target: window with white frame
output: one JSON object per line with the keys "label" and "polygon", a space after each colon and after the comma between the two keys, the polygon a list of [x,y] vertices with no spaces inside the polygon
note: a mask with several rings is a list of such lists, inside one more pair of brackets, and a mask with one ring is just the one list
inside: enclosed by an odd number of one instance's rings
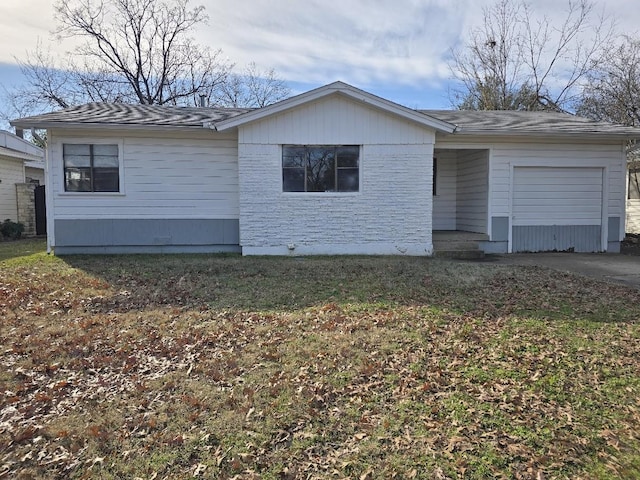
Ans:
{"label": "window with white frame", "polygon": [[360,147],[355,145],[327,146],[310,146],[284,145],[283,149],[282,168],[283,192],[359,192],[359,165]]}
{"label": "window with white frame", "polygon": [[64,188],[65,192],[120,192],[120,175],[119,148],[117,144],[63,144]]}

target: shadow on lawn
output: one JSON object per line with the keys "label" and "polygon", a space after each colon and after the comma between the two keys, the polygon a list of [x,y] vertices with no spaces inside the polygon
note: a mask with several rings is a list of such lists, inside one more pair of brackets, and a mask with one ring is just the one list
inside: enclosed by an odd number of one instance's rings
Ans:
{"label": "shadow on lawn", "polygon": [[387,304],[422,304],[437,296],[435,290],[463,285],[474,275],[461,275],[461,266],[428,258],[402,257],[243,257],[236,255],[137,255],[133,256],[76,256],[63,258],[67,263],[105,281],[118,291],[124,291],[135,304],[147,302],[173,305],[202,304],[217,308],[234,308],[244,310],[260,310],[277,309],[292,310],[330,303]]}
{"label": "shadow on lawn", "polygon": [[117,311],[139,310],[154,305],[259,311],[268,310],[291,311],[334,303],[362,308],[392,308],[396,306],[416,306],[443,309],[460,314],[494,318],[511,314],[549,318],[588,318],[600,321],[625,321],[637,314],[640,301],[640,292],[540,267],[466,263],[421,257],[244,257],[235,255],[123,255],[119,256],[82,256],[64,257],[66,263],[108,283],[116,294],[103,298],[96,308]]}
{"label": "shadow on lawn", "polygon": [[4,241],[0,240],[0,261],[23,257],[46,252],[46,239],[41,237],[35,238],[28,238],[16,240],[10,240]]}

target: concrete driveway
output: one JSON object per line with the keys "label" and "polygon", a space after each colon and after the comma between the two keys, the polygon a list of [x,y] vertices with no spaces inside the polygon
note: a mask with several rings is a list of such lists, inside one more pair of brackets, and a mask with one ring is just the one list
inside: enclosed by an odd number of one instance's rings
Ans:
{"label": "concrete driveway", "polygon": [[490,255],[486,257],[487,261],[500,264],[515,265],[529,265],[542,266],[562,271],[571,272],[598,279],[622,284],[640,289],[640,256],[616,254],[553,253],[535,253],[531,254]]}

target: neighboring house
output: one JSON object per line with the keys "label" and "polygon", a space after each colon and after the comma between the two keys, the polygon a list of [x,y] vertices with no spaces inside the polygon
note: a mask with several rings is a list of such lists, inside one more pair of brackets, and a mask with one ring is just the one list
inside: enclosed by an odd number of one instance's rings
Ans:
{"label": "neighboring house", "polygon": [[640,234],[640,146],[636,145],[635,147],[629,150],[628,155],[627,171],[628,179],[627,184],[626,217],[626,233]]}
{"label": "neighboring house", "polygon": [[191,108],[95,103],[13,121],[14,126],[48,128],[48,238],[56,254],[130,252],[193,252],[240,251],[244,254],[387,254],[432,255],[434,230],[477,232],[486,252],[564,250],[617,252],[624,234],[626,179],[625,141],[640,137],[640,130],[555,113],[523,112],[420,111],[409,109],[338,81],[258,110]]}
{"label": "neighboring house", "polygon": [[35,233],[35,216],[33,194],[34,186],[44,184],[44,153],[42,149],[27,141],[9,132],[0,130],[0,222],[8,219],[15,222],[19,221],[25,224],[26,234]]}

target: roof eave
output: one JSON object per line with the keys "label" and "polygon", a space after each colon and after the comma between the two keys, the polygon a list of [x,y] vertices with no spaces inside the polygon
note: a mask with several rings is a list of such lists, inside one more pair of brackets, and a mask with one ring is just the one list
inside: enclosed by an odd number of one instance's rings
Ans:
{"label": "roof eave", "polygon": [[632,133],[628,132],[562,132],[556,131],[542,132],[538,131],[498,130],[469,130],[461,129],[454,132],[455,136],[499,136],[516,137],[518,136],[554,138],[571,137],[588,137],[591,139],[610,139],[614,138],[623,139],[640,139],[640,131]]}
{"label": "roof eave", "polygon": [[207,121],[199,125],[158,125],[148,124],[144,125],[140,124],[121,123],[77,122],[52,121],[46,122],[23,122],[19,120],[9,122],[12,126],[20,128],[53,129],[52,128],[94,129],[117,130],[127,129],[146,130],[159,130],[163,131],[176,129],[183,130],[195,129],[200,130],[208,130]]}
{"label": "roof eave", "polygon": [[19,152],[11,149],[0,146],[0,155],[3,156],[13,158],[17,160],[28,161],[38,161],[42,160],[43,156],[40,156],[23,152]]}

